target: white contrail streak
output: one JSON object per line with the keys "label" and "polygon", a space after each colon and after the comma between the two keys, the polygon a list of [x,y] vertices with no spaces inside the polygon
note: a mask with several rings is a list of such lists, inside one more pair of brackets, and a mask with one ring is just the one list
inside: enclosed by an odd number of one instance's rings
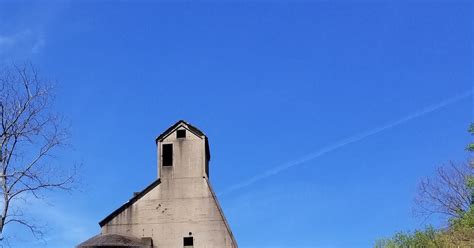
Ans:
{"label": "white contrail streak", "polygon": [[436,104],[431,105],[397,120],[388,123],[382,126],[354,135],[322,148],[314,152],[300,158],[272,168],[241,183],[236,184],[219,194],[220,196],[225,195],[253,184],[268,177],[272,176],[282,171],[314,159],[345,146],[359,141],[387,130],[424,115],[432,112],[449,105],[469,97],[474,94],[473,90],[466,92],[444,100]]}

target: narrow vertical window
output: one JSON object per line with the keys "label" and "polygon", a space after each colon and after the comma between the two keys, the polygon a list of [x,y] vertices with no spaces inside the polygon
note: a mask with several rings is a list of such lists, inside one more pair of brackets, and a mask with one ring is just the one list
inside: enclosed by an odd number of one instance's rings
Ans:
{"label": "narrow vertical window", "polygon": [[163,166],[172,166],[173,164],[173,145],[171,144],[163,144],[162,149],[162,160]]}
{"label": "narrow vertical window", "polygon": [[186,130],[182,129],[184,130],[177,130],[177,133],[176,131],[177,138],[186,138]]}
{"label": "narrow vertical window", "polygon": [[188,248],[189,247],[193,247],[193,237],[184,237],[183,239],[184,247]]}

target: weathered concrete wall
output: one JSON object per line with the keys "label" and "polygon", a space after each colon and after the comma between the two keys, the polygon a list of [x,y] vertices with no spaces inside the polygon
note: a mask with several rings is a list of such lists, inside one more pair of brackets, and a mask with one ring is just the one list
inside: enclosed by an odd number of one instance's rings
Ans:
{"label": "weathered concrete wall", "polygon": [[174,131],[157,144],[159,153],[161,155],[161,143],[173,143],[173,167],[162,167],[160,155],[158,164],[160,172],[161,183],[154,188],[102,227],[102,234],[112,233],[138,237],[152,237],[154,247],[165,248],[183,247],[183,237],[194,236],[194,247],[203,248],[236,248],[237,246],[209,183],[205,171],[206,160],[205,151],[205,139],[187,131],[187,139],[177,139]]}
{"label": "weathered concrete wall", "polygon": [[[163,140],[157,143],[158,157],[159,177],[162,179],[172,178],[193,177],[199,177],[206,176],[205,171],[206,158],[205,157],[205,141],[204,137],[199,137],[189,131],[186,132],[186,138],[176,138],[176,131],[171,133]],[[162,144],[173,144],[173,166],[162,166]],[[177,129],[183,129],[182,127]]]}
{"label": "weathered concrete wall", "polygon": [[237,247],[233,242],[231,235],[227,229],[225,221],[219,210],[216,202],[213,197],[206,179],[202,178],[185,178],[168,180],[164,180],[155,188],[132,205],[102,228],[102,234],[111,233],[140,237],[150,237],[153,239],[154,247],[183,247],[183,237],[188,237],[190,232],[194,238],[194,247],[219,248],[229,248]]}

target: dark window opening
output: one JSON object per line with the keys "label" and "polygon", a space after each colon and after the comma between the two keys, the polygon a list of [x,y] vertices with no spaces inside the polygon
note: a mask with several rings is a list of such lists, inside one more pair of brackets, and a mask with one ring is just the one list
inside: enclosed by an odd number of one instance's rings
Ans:
{"label": "dark window opening", "polygon": [[163,144],[162,149],[162,160],[163,166],[172,166],[173,162],[173,145],[171,144]]}
{"label": "dark window opening", "polygon": [[177,138],[185,138],[186,136],[186,130],[182,129],[184,130],[177,130],[177,131],[176,135],[177,133]]}
{"label": "dark window opening", "polygon": [[193,246],[193,237],[184,237],[183,240],[184,246]]}

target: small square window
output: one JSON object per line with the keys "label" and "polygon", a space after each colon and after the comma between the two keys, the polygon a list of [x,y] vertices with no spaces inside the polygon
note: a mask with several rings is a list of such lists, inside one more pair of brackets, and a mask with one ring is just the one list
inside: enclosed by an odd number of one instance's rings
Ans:
{"label": "small square window", "polygon": [[186,130],[182,129],[183,130],[177,130],[177,138],[186,138]]}
{"label": "small square window", "polygon": [[183,239],[183,243],[185,247],[193,246],[193,237],[184,237]]}

